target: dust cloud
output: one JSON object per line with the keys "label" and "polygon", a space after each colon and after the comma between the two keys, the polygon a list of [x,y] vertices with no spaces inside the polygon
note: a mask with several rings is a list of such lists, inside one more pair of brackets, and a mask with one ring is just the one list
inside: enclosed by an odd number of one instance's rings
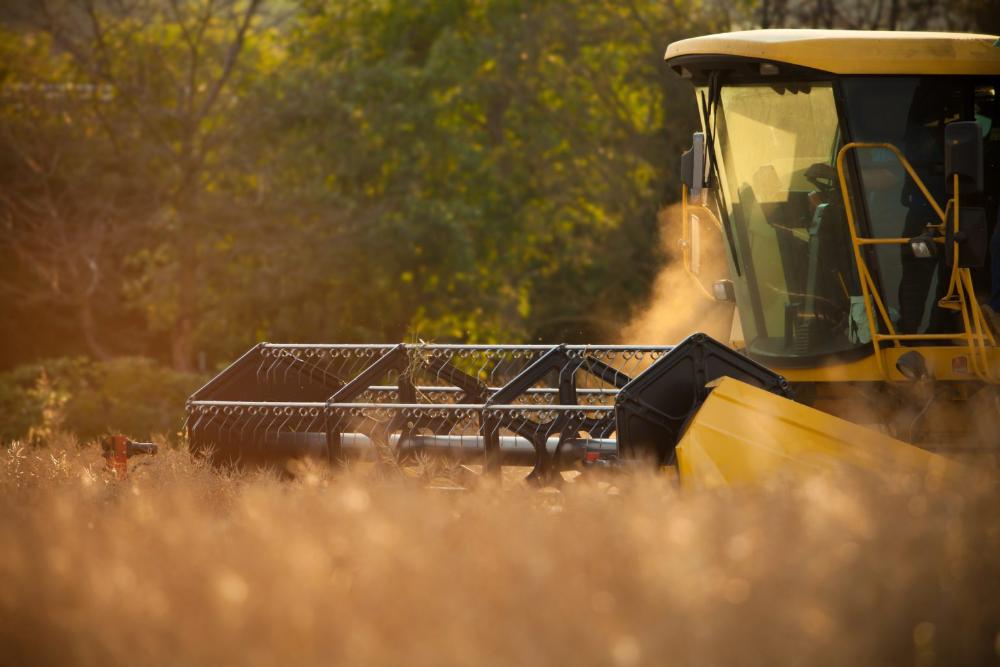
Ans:
{"label": "dust cloud", "polygon": [[[673,344],[696,332],[703,332],[725,343],[730,339],[734,308],[730,303],[721,303],[709,298],[698,286],[684,268],[682,253],[679,242],[682,237],[682,221],[680,204],[662,209],[659,215],[661,227],[661,240],[667,261],[657,277],[648,303],[634,315],[623,331],[622,342],[630,344]],[[703,222],[701,226],[701,282],[710,292],[713,281],[729,277],[726,265],[724,239],[709,223]]]}

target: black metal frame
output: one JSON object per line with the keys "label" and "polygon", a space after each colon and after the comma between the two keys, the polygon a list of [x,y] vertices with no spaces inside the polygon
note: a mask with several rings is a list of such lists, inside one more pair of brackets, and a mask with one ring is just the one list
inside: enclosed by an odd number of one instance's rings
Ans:
{"label": "black metal frame", "polygon": [[[463,459],[480,456],[485,473],[498,473],[503,465],[533,465],[529,479],[550,480],[559,471],[586,459],[609,463],[620,458],[653,459],[658,464],[669,463],[686,423],[708,395],[710,382],[725,374],[786,396],[792,395],[784,378],[703,334],[695,334],[676,346],[643,346],[331,345],[317,346],[260,344],[195,393],[188,401],[187,433],[192,450],[215,448],[213,458],[218,463],[256,464],[319,454],[335,465],[359,455],[358,442],[364,442],[367,451],[405,458],[427,453]],[[455,360],[485,358],[491,378],[504,380],[490,384]],[[635,367],[635,377],[619,366],[626,360]],[[425,402],[442,397],[458,401],[449,403]],[[415,384],[422,377],[433,384]]]}
{"label": "black metal frame", "polygon": [[[277,345],[261,343],[192,395],[188,402],[188,436],[193,450],[214,447],[216,461],[253,463],[269,460],[267,449],[277,441],[261,433],[267,421],[290,433],[324,432],[326,456],[331,463],[339,463],[354,454],[343,450],[344,433],[365,434],[379,450],[388,448],[392,439],[402,451],[401,443],[417,441],[419,432],[448,433],[461,419],[476,418],[486,472],[497,472],[507,458],[523,462],[522,453],[506,457],[499,446],[505,430],[531,443],[534,450],[532,478],[546,479],[562,464],[567,443],[594,441],[596,450],[607,459],[606,439],[614,430],[613,398],[633,377],[603,359],[656,360],[673,349],[669,346],[583,345]],[[521,359],[519,371],[500,385],[492,385],[456,366],[454,360],[479,355],[501,361],[505,356]],[[365,411],[377,410],[389,420],[380,423],[366,417]],[[285,450],[293,456],[305,453],[305,448],[286,445]],[[578,387],[578,374],[592,378],[590,387]],[[421,374],[430,377],[433,384],[415,385]],[[456,403],[422,403],[419,399],[443,399]],[[552,452],[548,441],[558,435],[558,441]],[[420,451],[420,447],[406,447],[407,455]],[[394,384],[384,384],[384,378],[395,376]]]}

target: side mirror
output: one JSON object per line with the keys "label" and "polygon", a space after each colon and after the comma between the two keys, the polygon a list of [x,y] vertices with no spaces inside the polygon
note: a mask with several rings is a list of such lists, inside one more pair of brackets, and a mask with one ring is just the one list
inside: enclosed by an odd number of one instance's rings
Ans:
{"label": "side mirror", "polygon": [[683,184],[687,186],[691,197],[699,197],[704,183],[705,145],[705,135],[701,132],[694,132],[692,138],[692,147],[681,155],[681,162],[680,177]]}
{"label": "side mirror", "polygon": [[722,279],[713,283],[713,294],[716,300],[720,302],[727,302],[734,303],[736,302],[734,285],[732,281],[727,279]]}
{"label": "side mirror", "polygon": [[982,192],[984,185],[983,152],[982,134],[978,123],[974,121],[961,121],[948,124],[945,128],[945,171],[947,194],[953,194],[953,178],[956,173],[959,177],[961,194],[976,194]]}

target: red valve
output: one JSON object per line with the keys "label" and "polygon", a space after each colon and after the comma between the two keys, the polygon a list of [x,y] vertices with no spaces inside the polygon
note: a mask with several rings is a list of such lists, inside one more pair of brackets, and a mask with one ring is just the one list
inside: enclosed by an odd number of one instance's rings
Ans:
{"label": "red valve", "polygon": [[155,455],[158,450],[157,444],[149,443],[140,443],[129,440],[125,435],[115,434],[106,437],[102,442],[102,451],[108,469],[114,472],[118,480],[126,480],[128,470],[128,459],[137,454],[144,454]]}

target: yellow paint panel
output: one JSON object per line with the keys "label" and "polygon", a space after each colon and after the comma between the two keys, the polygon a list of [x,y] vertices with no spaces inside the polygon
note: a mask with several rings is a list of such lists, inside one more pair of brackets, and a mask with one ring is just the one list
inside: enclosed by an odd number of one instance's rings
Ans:
{"label": "yellow paint panel", "polygon": [[756,482],[776,473],[806,476],[843,467],[876,472],[892,471],[958,473],[958,466],[946,459],[883,434],[808,407],[731,378],[723,378],[711,393],[692,421],[677,448],[678,467],[682,485],[695,488]]}
{"label": "yellow paint panel", "polygon": [[[772,364],[766,364],[791,382],[869,382],[886,380],[905,383],[910,381],[894,367],[898,358],[907,352],[916,351],[924,356],[929,372],[936,381],[973,381],[977,379],[971,368],[972,362],[967,348],[956,346],[924,346],[920,347],[887,347],[882,351],[889,378],[883,378],[874,355],[853,361],[814,367],[796,368],[785,368]],[[1000,373],[1000,348],[990,348],[985,352],[995,373]]]}
{"label": "yellow paint panel", "polygon": [[667,61],[680,56],[699,55],[730,55],[791,64],[839,74],[1000,74],[1000,48],[993,46],[998,36],[954,33],[885,31],[813,30],[752,30],[710,35],[678,41],[668,47],[665,57]]}

